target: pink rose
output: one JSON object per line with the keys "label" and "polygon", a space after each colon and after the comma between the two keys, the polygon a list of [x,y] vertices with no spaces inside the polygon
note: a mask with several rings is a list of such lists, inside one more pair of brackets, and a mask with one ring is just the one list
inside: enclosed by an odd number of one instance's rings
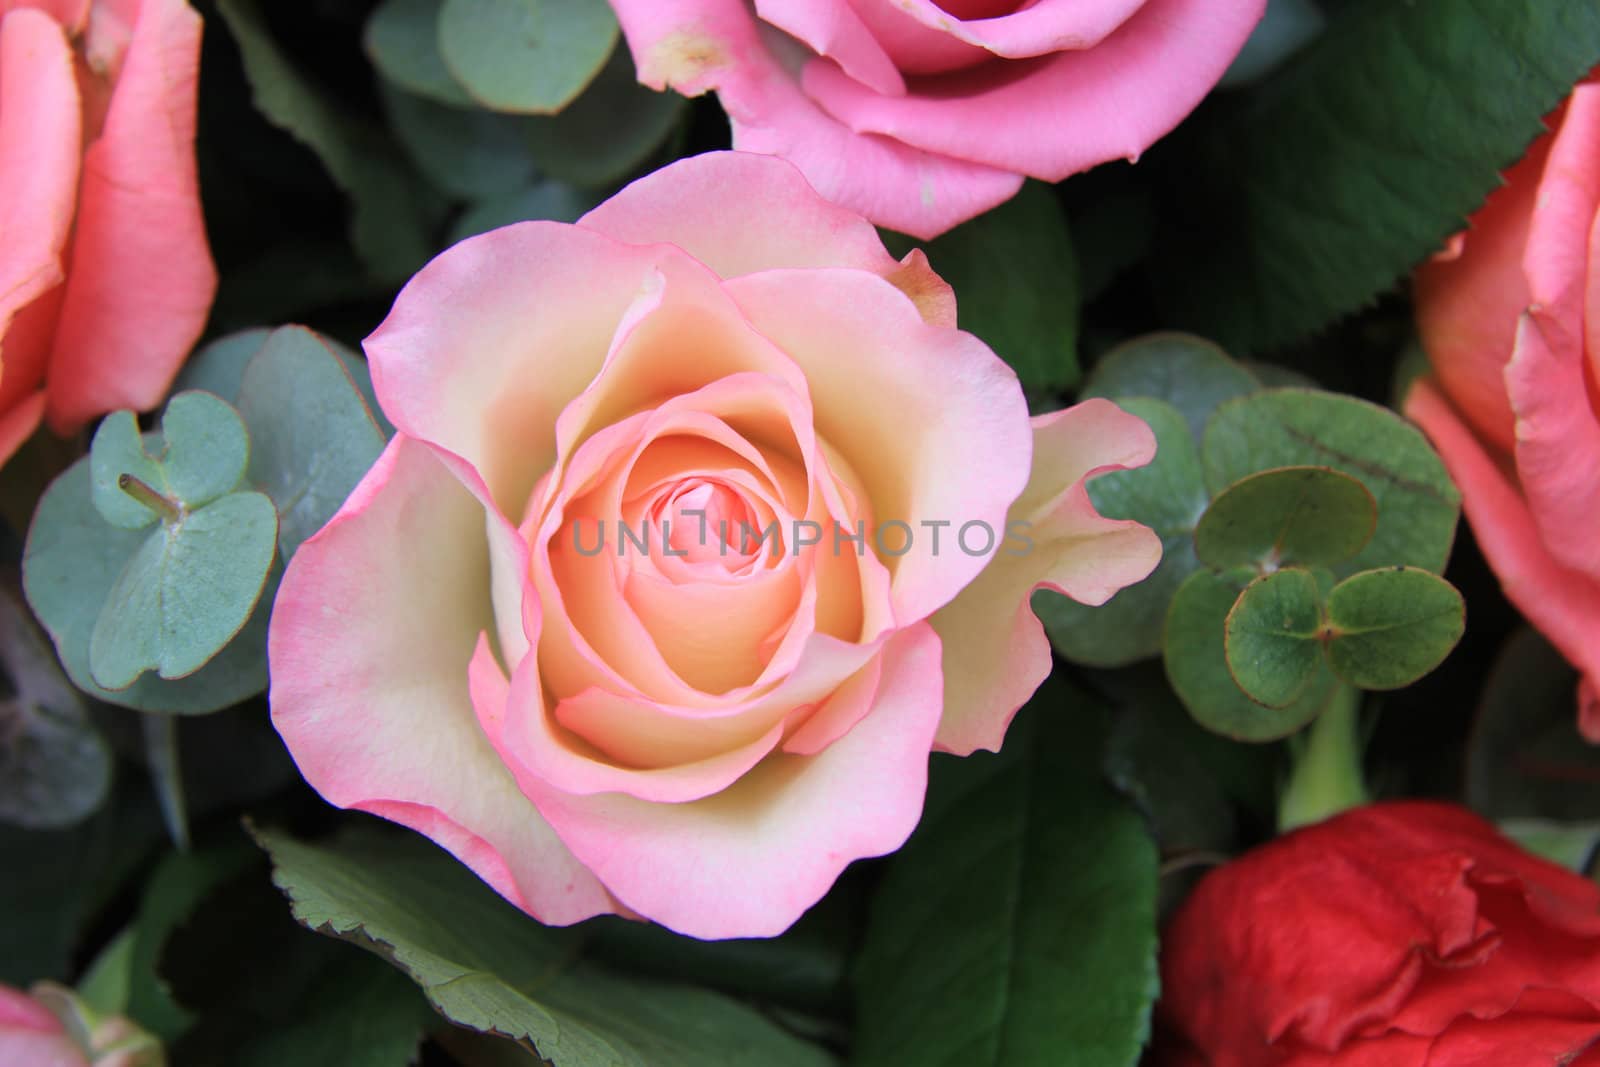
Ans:
{"label": "pink rose", "polygon": [[0,0],[0,371],[0,463],[46,419],[57,433],[73,432],[93,417],[122,408],[146,409],[157,405],[205,324],[216,282],[200,209],[193,149],[201,20],[183,0]]}
{"label": "pink rose", "polygon": [[777,934],[816,901],[850,861],[897,849],[920,817],[929,751],[999,747],[1010,717],[1049,672],[1051,652],[1027,599],[1042,584],[1095,604],[1154,569],[1160,542],[1146,527],[1098,517],[1083,486],[1091,474],[1148,463],[1155,443],[1145,423],[1100,400],[1030,420],[1014,373],[977,339],[954,328],[954,298],[918,251],[897,264],[865,220],[821,200],[791,165],[759,155],[720,153],[683,160],[632,185],[573,225],[533,221],[474,237],[444,252],[412,280],[366,345],[381,406],[400,431],[336,517],[293,557],[276,604],[270,636],[273,720],[305,776],[329,801],[414,826],[454,853],[515,905],[551,924],[617,911],[704,938]]}
{"label": "pink rose", "polygon": [[612,0],[644,84],[693,96],[715,88],[732,122],[734,148],[782,156],[797,165],[821,194],[881,225],[928,239],[1012,197],[1026,176],[1053,182],[1113,159],[1134,159],[1178,124],[1222,76],[1264,11],[1264,0],[753,0]]}
{"label": "pink rose", "polygon": [[1435,376],[1412,387],[1405,408],[1430,436],[1463,493],[1463,508],[1483,551],[1512,602],[1581,670],[1580,727],[1589,739],[1600,743],[1600,385],[1600,78],[1581,83],[1553,121],[1553,132],[1539,139],[1472,219],[1469,230],[1415,276],[1418,324]]}
{"label": "pink rose", "polygon": [[[49,983],[39,983],[33,996],[0,984],[0,1063],[8,1067],[158,1067],[166,1062],[159,1043],[121,1016],[96,1017],[68,990]],[[72,1020],[70,1028],[62,1018]]]}

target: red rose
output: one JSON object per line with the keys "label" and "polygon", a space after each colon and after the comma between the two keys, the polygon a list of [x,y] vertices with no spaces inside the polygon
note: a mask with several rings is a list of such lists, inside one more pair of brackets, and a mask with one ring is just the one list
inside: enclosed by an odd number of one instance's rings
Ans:
{"label": "red rose", "polygon": [[1165,936],[1161,1018],[1175,1045],[1158,1062],[1216,1067],[1589,1067],[1600,1065],[1600,886],[1518,849],[1480,818],[1462,809],[1437,803],[1403,802],[1365,807],[1287,835],[1208,875],[1178,912]]}

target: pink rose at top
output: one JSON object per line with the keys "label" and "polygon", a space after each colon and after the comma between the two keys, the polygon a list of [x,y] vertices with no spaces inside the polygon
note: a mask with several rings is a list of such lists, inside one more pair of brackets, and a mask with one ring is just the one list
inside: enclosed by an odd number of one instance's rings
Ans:
{"label": "pink rose at top", "polygon": [[612,0],[644,84],[693,96],[715,89],[732,122],[733,148],[781,156],[795,163],[823,196],[892,229],[928,239],[1011,198],[1026,176],[1053,182],[1116,158],[1134,160],[1181,121],[1224,74],[1264,12],[1266,0]]}
{"label": "pink rose at top", "polygon": [[[573,225],[532,221],[471,238],[442,253],[409,283],[366,346],[380,404],[400,432],[338,514],[291,561],[276,603],[270,637],[272,719],[305,776],[331,803],[384,816],[432,836],[522,910],[555,925],[615,911],[703,938],[776,935],[823,895],[849,862],[899,848],[921,816],[929,752],[998,748],[1013,714],[1050,671],[1050,649],[1027,598],[1041,584],[1094,604],[1152,571],[1161,551],[1150,529],[1097,516],[1083,485],[1093,473],[1148,463],[1155,441],[1147,425],[1101,399],[1030,420],[1016,376],[982,341],[955,328],[954,297],[918,251],[895,262],[868,222],[821,199],[789,163],[759,155],[718,153],[682,160],[631,185]],[[746,524],[763,532],[753,546],[733,531]]]}
{"label": "pink rose at top", "polygon": [[74,432],[94,417],[122,408],[147,409],[157,405],[205,324],[216,284],[198,197],[194,146],[201,19],[183,0],[0,0],[0,463],[45,420],[58,433]]}
{"label": "pink rose at top", "polygon": [[1411,388],[1404,409],[1430,436],[1462,492],[1464,510],[1480,546],[1512,602],[1581,671],[1579,727],[1590,740],[1600,743],[1600,77],[1581,83],[1550,123],[1552,132],[1540,138],[1514,167],[1446,253],[1420,269],[1416,278],[1418,325],[1434,374]]}

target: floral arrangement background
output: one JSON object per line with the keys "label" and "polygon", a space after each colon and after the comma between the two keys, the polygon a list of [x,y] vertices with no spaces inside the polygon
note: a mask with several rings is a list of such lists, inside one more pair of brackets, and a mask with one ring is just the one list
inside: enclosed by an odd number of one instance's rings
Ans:
{"label": "floral arrangement background", "polygon": [[1592,5],[1299,0],[0,0],[0,1064],[21,1066],[890,1064],[1529,1067],[1600,1062],[1600,301],[1600,14]]}

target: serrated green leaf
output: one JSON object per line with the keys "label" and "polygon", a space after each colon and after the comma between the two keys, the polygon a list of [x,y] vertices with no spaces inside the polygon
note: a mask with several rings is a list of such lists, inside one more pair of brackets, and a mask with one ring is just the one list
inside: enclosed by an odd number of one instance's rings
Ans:
{"label": "serrated green leaf", "polygon": [[264,116],[313,151],[336,184],[348,195],[352,206],[351,236],[361,258],[374,277],[398,281],[408,278],[434,251],[429,232],[430,220],[436,209],[398,151],[377,126],[338,108],[299,73],[274,40],[255,0],[218,0],[217,7],[239,46],[256,105]]}
{"label": "serrated green leaf", "polygon": [[241,631],[252,614],[272,568],[277,542],[277,514],[271,500],[258,492],[232,493],[151,532],[129,559],[106,596],[89,639],[89,670],[97,684],[111,690],[125,689],[148,669],[169,681],[196,673]]}
{"label": "serrated green leaf", "polygon": [[444,0],[439,16],[438,41],[445,65],[455,79],[480,103],[495,110],[534,114],[552,114],[566,107],[596,76],[618,40],[618,24],[606,0]]}
{"label": "serrated green leaf", "polygon": [[438,48],[438,25],[442,0],[383,0],[368,18],[363,35],[365,52],[383,76],[408,91],[455,107],[474,107],[475,102],[450,73]]}
{"label": "serrated green leaf", "polygon": [[1258,471],[1289,466],[1317,466],[1335,469],[1361,482],[1377,503],[1378,515],[1373,537],[1359,553],[1334,568],[1341,577],[1371,567],[1401,564],[1440,572],[1448,558],[1460,507],[1460,495],[1438,457],[1419,430],[1391,411],[1353,397],[1307,389],[1275,388],[1232,400],[1221,405],[1208,423],[1201,452],[1207,483],[1215,494]]}
{"label": "serrated green leaf", "polygon": [[1196,554],[1203,563],[1219,571],[1241,566],[1275,567],[1283,563],[1313,566],[1331,565],[1352,557],[1372,539],[1378,517],[1376,500],[1360,481],[1328,467],[1281,467],[1246,477],[1228,487],[1212,501],[1194,532]]}
{"label": "serrated green leaf", "polygon": [[125,690],[111,691],[95,683],[89,668],[90,638],[108,594],[129,560],[151,534],[109,526],[92,504],[90,457],[84,457],[54,480],[40,501],[29,529],[23,564],[24,587],[29,604],[51,636],[63,667],[76,687],[105,702],[139,710],[191,714],[210,713],[264,691],[267,682],[265,649],[271,590],[276,588],[277,572],[268,577],[267,588],[242,632],[196,674],[171,682],[147,672]]}
{"label": "serrated green leaf", "polygon": [[[930,264],[957,292],[959,326],[982,339],[1016,371],[1026,389],[1054,393],[1072,386],[1079,377],[1077,345],[1079,311],[1078,266],[1064,214],[1052,186],[1030,181],[1009,201],[925,245]],[[887,245],[898,256],[916,245],[911,240],[891,235]]]}
{"label": "serrated green leaf", "polygon": [[1166,332],[1136,337],[1105,354],[1095,365],[1081,393],[1082,398],[1101,397],[1116,400],[1134,397],[1150,397],[1166,401],[1183,414],[1195,442],[1202,438],[1207,420],[1222,402],[1257,391],[1263,386],[1256,376],[1210,341],[1189,334]]}
{"label": "serrated green leaf", "polygon": [[1330,670],[1320,663],[1318,672],[1299,699],[1284,709],[1271,709],[1248,698],[1229,671],[1225,639],[1226,620],[1241,592],[1256,575],[1248,570],[1220,574],[1202,569],[1191,576],[1178,590],[1169,608],[1163,642],[1164,667],[1174,691],[1195,720],[1211,731],[1242,741],[1271,741],[1293,734],[1318,715],[1338,683]]}
{"label": "serrated green leaf", "polygon": [[439,191],[454,199],[468,200],[506,193],[521,187],[535,176],[534,154],[527,142],[529,120],[475,108],[467,109],[441,104],[380,81],[380,96],[391,126],[416,167]]}
{"label": "serrated green leaf", "polygon": [[288,895],[296,918],[307,927],[350,940],[384,956],[411,976],[440,1011],[458,1024],[524,1042],[557,1067],[583,1067],[597,1063],[657,1067],[761,1064],[820,1066],[832,1061],[823,1051],[792,1037],[749,1008],[704,990],[624,977],[578,959],[580,934],[542,927],[504,901],[453,858],[416,835],[351,832],[335,842],[314,846],[263,830],[256,835],[274,859],[274,881]]}
{"label": "serrated green leaf", "polygon": [[1362,572],[1337,584],[1327,596],[1327,612],[1331,635],[1328,647],[1328,659],[1336,674],[1354,686],[1374,690],[1396,689],[1413,683],[1436,668],[1454,648],[1465,629],[1465,605],[1458,591],[1441,577],[1415,568],[1395,567]]}
{"label": "serrated green leaf", "polygon": [[1322,670],[1322,648],[1318,640],[1322,626],[1321,594],[1316,580],[1309,572],[1294,567],[1256,577],[1239,595],[1225,621],[1225,652],[1229,671],[1237,685],[1249,698],[1273,710],[1287,708],[1302,696]]}
{"label": "serrated green leaf", "polygon": [[1109,1067],[1136,1064],[1147,1035],[1155,991],[1157,852],[1139,815],[1103,781],[1098,770],[1105,729],[1105,713],[1081,695],[1049,683],[1013,726],[1003,756],[974,755],[960,762],[938,756],[924,820],[908,844],[890,860],[875,900],[857,969],[858,1029],[852,1062],[860,1065]]}
{"label": "serrated green leaf", "polygon": [[249,469],[250,482],[268,494],[278,509],[278,542],[286,560],[336,512],[382,451],[386,440],[344,364],[321,338],[303,327],[283,327],[275,331],[243,372],[240,406],[255,441]]}
{"label": "serrated green leaf", "polygon": [[639,84],[629,49],[619,46],[596,76],[577,98],[557,115],[526,119],[523,132],[541,171],[549,177],[580,186],[597,187],[617,181],[636,169],[671,133],[687,112],[686,101],[675,92],[655,92]]}
{"label": "serrated green leaf", "polygon": [[1153,529],[1162,540],[1163,557],[1156,571],[1142,582],[1122,590],[1103,606],[1093,608],[1044,588],[1033,595],[1032,604],[1056,648],[1068,659],[1096,666],[1120,666],[1159,655],[1168,605],[1177,588],[1199,566],[1194,551],[1193,528],[1209,502],[1203,480],[1198,449],[1182,414],[1165,401],[1135,396],[1117,401],[1124,409],[1146,421],[1155,433],[1158,447],[1153,463],[1134,470],[1109,472],[1088,482],[1088,493],[1098,512],[1108,518],[1137,520]]}
{"label": "serrated green leaf", "polygon": [[1486,3],[1481,0],[1432,0],[1428,3],[1361,0],[1344,5],[1322,36],[1271,77],[1210,109],[1166,147],[1169,230],[1160,239],[1154,290],[1168,300],[1176,318],[1242,353],[1282,345],[1362,306],[1442,245],[1498,184],[1497,172],[1514,162],[1541,129],[1540,120],[1600,58],[1600,7],[1590,3]]}

